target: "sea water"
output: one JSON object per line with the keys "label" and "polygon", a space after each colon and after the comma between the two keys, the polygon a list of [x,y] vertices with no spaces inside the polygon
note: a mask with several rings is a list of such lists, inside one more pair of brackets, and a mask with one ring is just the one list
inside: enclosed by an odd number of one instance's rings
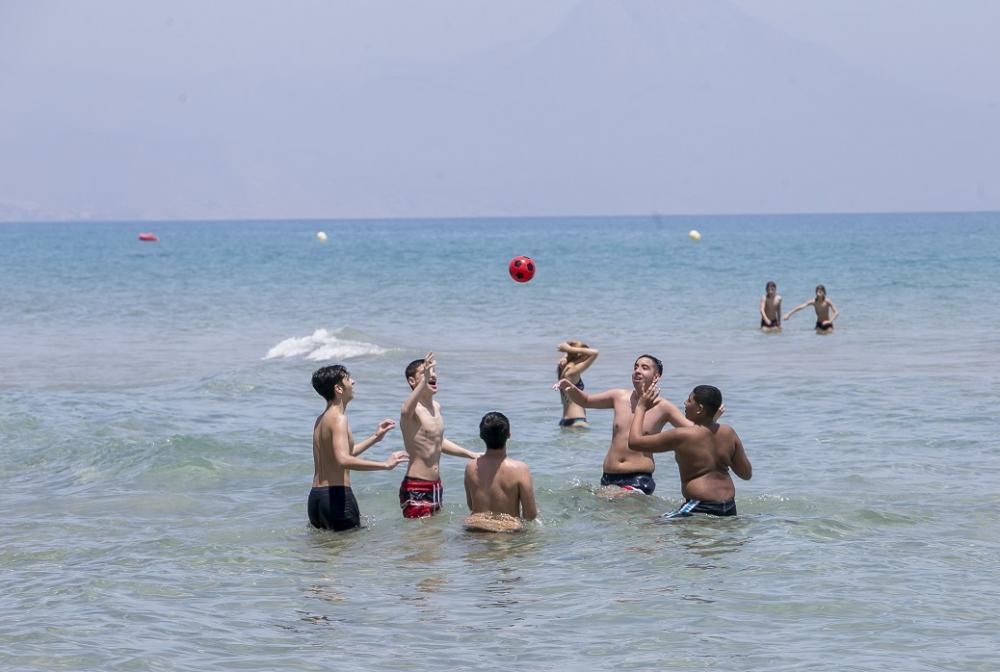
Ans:
{"label": "sea water", "polygon": [[[997,670],[1000,621],[1000,457],[997,450],[1000,317],[993,306],[999,279],[1000,215],[986,213],[752,217],[602,217],[575,219],[0,224],[0,668],[18,670],[614,669],[622,666],[682,670]],[[310,387],[312,370],[343,362],[358,382],[349,418],[356,436],[367,436],[382,418],[396,418],[406,394],[405,365],[429,351],[436,353],[447,437],[481,451],[476,425],[485,411],[500,410],[512,420],[510,454],[531,466],[543,521],[514,536],[464,532],[463,459],[442,458],[446,509],[432,520],[402,520],[396,492],[404,470],[352,474],[366,528],[341,535],[309,528],[305,505],[312,475],[311,430],[324,402]],[[552,390],[560,341],[581,338],[601,353],[584,377],[588,392],[629,385],[633,360],[646,351],[664,360],[663,394],[679,405],[696,383],[716,384],[754,465],[753,481],[737,481],[737,519],[656,520],[681,502],[676,466],[668,454],[658,458],[656,494],[609,501],[597,493],[612,413],[590,410],[591,430],[559,430],[559,394]],[[759,332],[758,304],[767,280],[776,280],[786,311],[810,299],[821,282],[840,312],[833,335],[816,335],[810,307],[795,315],[778,335]],[[538,275],[525,285],[510,280],[506,263],[520,253],[535,258]],[[366,455],[378,460],[402,446],[396,429]],[[156,244],[136,240],[146,229],[160,236]]]}

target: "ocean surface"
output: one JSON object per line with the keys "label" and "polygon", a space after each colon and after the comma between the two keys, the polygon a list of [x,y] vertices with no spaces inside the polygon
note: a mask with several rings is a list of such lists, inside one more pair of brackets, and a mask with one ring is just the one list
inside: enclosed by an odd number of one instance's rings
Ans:
{"label": "ocean surface", "polygon": [[[612,670],[1000,670],[1000,361],[1000,213],[750,217],[28,224],[0,224],[0,670]],[[367,528],[343,535],[310,529],[306,516],[313,422],[325,405],[309,384],[313,369],[344,362],[358,383],[349,418],[356,437],[367,436],[382,417],[396,418],[408,390],[402,369],[431,349],[437,354],[446,436],[479,451],[477,425],[484,412],[500,409],[512,420],[511,455],[531,465],[543,521],[518,535],[487,535],[464,532],[463,459],[442,458],[446,510],[432,520],[402,520],[396,494],[403,471],[354,473],[352,480]],[[679,405],[696,383],[716,384],[755,469],[753,481],[737,481],[737,519],[656,520],[681,502],[676,466],[669,454],[658,458],[656,494],[610,501],[596,493],[612,424],[610,411],[590,410],[590,431],[559,430],[559,394],[553,390],[558,342],[576,337],[601,350],[585,379],[588,391],[629,386],[633,358],[648,351],[664,360],[663,394]],[[808,308],[771,336],[758,331],[758,303],[767,280],[776,280],[786,311],[810,298],[820,282],[841,312],[834,335],[816,335]],[[519,253],[534,257],[539,271],[529,284],[511,282],[506,263]],[[403,446],[396,429],[368,455],[380,459]],[[157,244],[137,241],[143,230],[158,234]]]}

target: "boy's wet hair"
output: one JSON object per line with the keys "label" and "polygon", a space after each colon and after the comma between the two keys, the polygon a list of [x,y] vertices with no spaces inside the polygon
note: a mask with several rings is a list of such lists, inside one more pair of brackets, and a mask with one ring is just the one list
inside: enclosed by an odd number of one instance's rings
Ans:
{"label": "boy's wet hair", "polygon": [[692,399],[697,403],[704,407],[710,418],[714,418],[722,404],[722,398],[721,391],[716,387],[709,385],[699,385],[694,388],[692,392]]}
{"label": "boy's wet hair", "polygon": [[510,433],[509,426],[509,420],[505,415],[499,412],[489,412],[483,416],[479,426],[481,439],[485,442],[487,449],[500,449],[504,448]]}
{"label": "boy's wet hair", "polygon": [[826,293],[826,289],[824,285],[820,284],[818,284],[815,289],[816,292],[819,292],[821,289],[824,293]]}
{"label": "boy's wet hair", "polygon": [[414,360],[408,364],[405,370],[405,376],[407,380],[416,376],[419,367],[425,363],[425,359],[422,358]]}
{"label": "boy's wet hair", "polygon": [[663,372],[663,365],[661,361],[657,358],[651,355],[647,354],[642,354],[636,358],[634,365],[641,359],[644,358],[650,359],[654,364],[657,371],[657,375],[662,376]]}
{"label": "boy's wet hair", "polygon": [[318,394],[328,401],[333,401],[335,398],[335,386],[341,384],[345,378],[349,376],[349,372],[342,364],[322,367],[314,372],[312,376],[312,385]]}
{"label": "boy's wet hair", "polygon": [[776,283],[773,281],[769,281],[766,283],[765,290],[769,289],[773,287],[776,289]]}

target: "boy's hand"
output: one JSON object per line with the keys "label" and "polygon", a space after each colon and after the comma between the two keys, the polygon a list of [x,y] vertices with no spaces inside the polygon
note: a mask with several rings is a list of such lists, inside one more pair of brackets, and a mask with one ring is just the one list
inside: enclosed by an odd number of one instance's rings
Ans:
{"label": "boy's hand", "polygon": [[642,406],[646,411],[651,408],[656,404],[659,399],[659,389],[657,383],[653,383],[644,389],[638,400],[638,405]]}
{"label": "boy's hand", "polygon": [[401,462],[409,461],[409,455],[404,451],[396,451],[390,455],[388,459],[384,463],[387,470],[392,470]]}
{"label": "boy's hand", "polygon": [[384,419],[378,424],[374,433],[375,442],[381,441],[388,432],[396,426],[396,422],[390,419]]}
{"label": "boy's hand", "polygon": [[555,384],[552,387],[553,390],[558,390],[562,392],[566,391],[570,388],[574,388],[577,386],[566,378],[562,378]]}

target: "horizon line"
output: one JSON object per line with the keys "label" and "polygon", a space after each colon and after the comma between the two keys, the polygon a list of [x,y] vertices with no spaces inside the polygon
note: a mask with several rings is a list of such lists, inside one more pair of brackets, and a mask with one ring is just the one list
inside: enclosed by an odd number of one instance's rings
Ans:
{"label": "horizon line", "polygon": [[961,210],[944,209],[940,210],[877,210],[835,211],[679,213],[663,213],[659,212],[543,215],[458,215],[436,216],[395,216],[277,217],[210,217],[204,218],[188,217],[172,219],[158,218],[137,218],[11,219],[0,218],[0,225],[17,224],[155,224],[169,223],[192,224],[206,224],[243,222],[248,223],[311,222],[401,222],[523,220],[569,220],[615,218],[638,219],[686,219],[732,217],[774,217],[778,218],[799,217],[854,216],[879,215],[943,215],[1000,214],[1000,210]]}

